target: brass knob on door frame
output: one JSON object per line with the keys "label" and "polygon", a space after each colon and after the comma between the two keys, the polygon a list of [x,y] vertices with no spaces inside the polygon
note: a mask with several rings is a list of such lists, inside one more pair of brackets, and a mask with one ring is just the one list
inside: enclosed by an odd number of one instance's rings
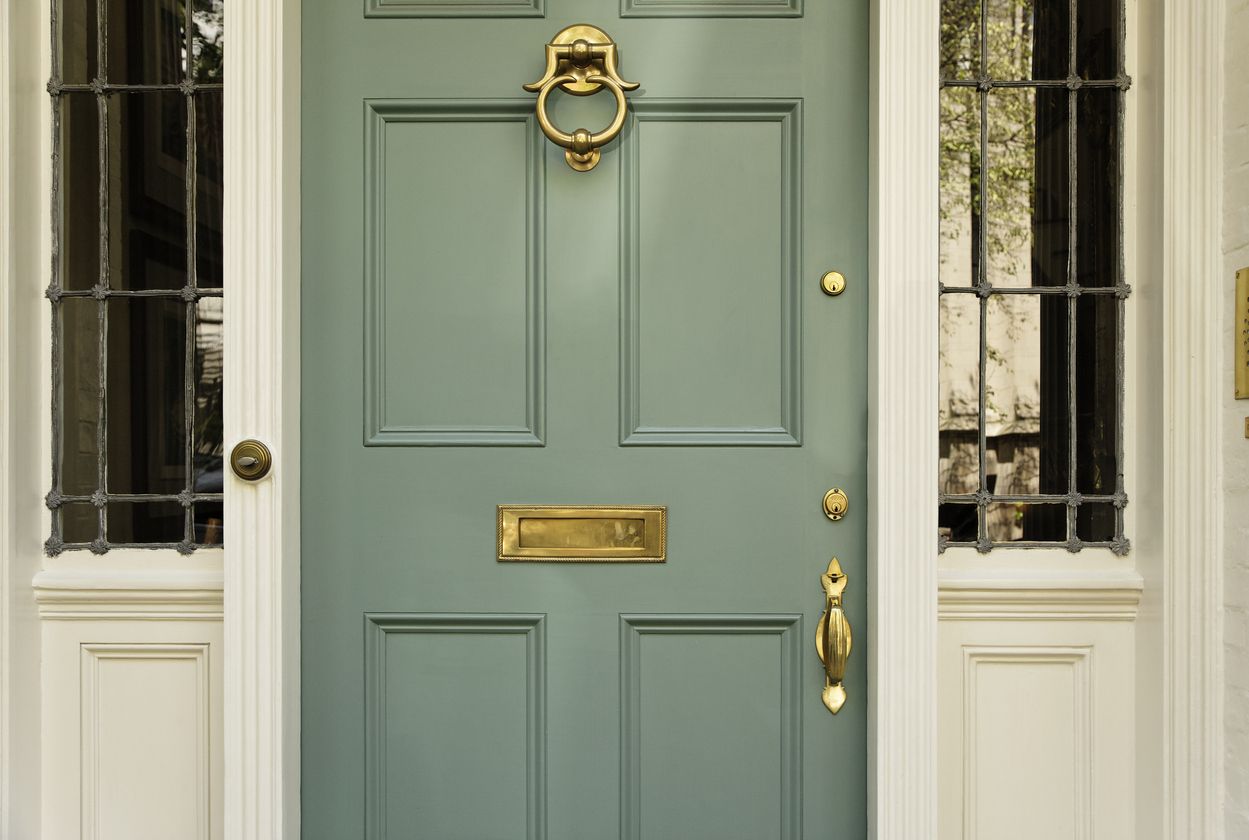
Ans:
{"label": "brass knob on door frame", "polygon": [[270,472],[272,465],[272,454],[266,445],[258,440],[246,439],[237,443],[231,452],[230,459],[231,468],[238,478],[252,482],[261,480]]}
{"label": "brass knob on door frame", "polygon": [[[600,148],[615,139],[623,128],[627,113],[625,92],[637,89],[641,83],[624,81],[619,75],[617,45],[602,29],[586,24],[577,24],[561,30],[546,46],[546,67],[543,77],[536,82],[523,85],[524,91],[537,92],[536,113],[540,128],[549,140],[565,149],[566,163],[576,171],[588,171],[594,168],[601,158]],[[546,113],[546,104],[551,91],[557,87],[570,95],[585,96],[592,95],[605,87],[615,96],[616,112],[611,124],[596,133],[581,127],[570,133],[557,128]]]}

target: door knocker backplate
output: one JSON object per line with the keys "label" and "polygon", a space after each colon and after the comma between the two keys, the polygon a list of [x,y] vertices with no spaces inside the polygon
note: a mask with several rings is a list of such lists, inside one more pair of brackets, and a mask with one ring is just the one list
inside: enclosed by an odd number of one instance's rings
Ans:
{"label": "door knocker backplate", "polygon": [[[543,77],[536,82],[522,85],[526,91],[537,92],[536,113],[541,130],[550,141],[564,148],[567,164],[576,171],[588,171],[594,168],[601,158],[600,148],[619,136],[627,115],[625,92],[637,89],[640,83],[624,81],[619,74],[617,45],[602,29],[586,24],[577,24],[561,30],[545,47],[546,67]],[[606,87],[616,99],[616,113],[611,123],[601,131],[593,132],[581,127],[570,133],[556,127],[547,114],[546,104],[551,91],[557,87],[570,95],[589,96]]]}

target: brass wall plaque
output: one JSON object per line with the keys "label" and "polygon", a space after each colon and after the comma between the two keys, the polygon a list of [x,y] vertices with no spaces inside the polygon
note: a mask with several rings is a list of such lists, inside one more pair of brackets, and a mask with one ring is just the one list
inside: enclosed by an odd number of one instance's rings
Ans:
{"label": "brass wall plaque", "polygon": [[666,506],[618,507],[588,506],[535,506],[499,505],[498,510],[498,561],[503,562],[661,563],[666,561]]}
{"label": "brass wall plaque", "polygon": [[1235,292],[1236,296],[1235,315],[1235,332],[1236,340],[1234,357],[1235,377],[1235,398],[1240,399],[1249,398],[1249,268],[1243,268],[1236,272]]}

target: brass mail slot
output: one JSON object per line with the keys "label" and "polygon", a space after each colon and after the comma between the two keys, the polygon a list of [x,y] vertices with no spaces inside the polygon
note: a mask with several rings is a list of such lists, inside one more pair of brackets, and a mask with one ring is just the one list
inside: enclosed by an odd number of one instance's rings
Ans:
{"label": "brass mail slot", "polygon": [[585,506],[531,506],[499,505],[498,510],[498,560],[502,562],[610,562],[661,563],[666,561],[666,508],[661,506],[619,507]]}

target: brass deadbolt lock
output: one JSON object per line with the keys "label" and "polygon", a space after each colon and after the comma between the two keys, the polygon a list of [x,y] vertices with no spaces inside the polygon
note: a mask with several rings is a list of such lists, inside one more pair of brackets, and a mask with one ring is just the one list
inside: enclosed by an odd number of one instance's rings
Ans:
{"label": "brass deadbolt lock", "polygon": [[828,518],[833,521],[837,521],[841,520],[848,510],[848,498],[845,492],[839,488],[833,488],[826,493],[823,500],[823,511]]}
{"label": "brass deadbolt lock", "polygon": [[247,439],[238,443],[231,452],[230,461],[233,472],[241,479],[248,481],[257,481],[264,478],[270,471],[272,464],[272,455],[267,446],[261,442],[253,439]]}
{"label": "brass deadbolt lock", "polygon": [[823,275],[820,282],[821,288],[824,293],[830,296],[838,296],[846,289],[846,278],[840,271],[829,271]]}

